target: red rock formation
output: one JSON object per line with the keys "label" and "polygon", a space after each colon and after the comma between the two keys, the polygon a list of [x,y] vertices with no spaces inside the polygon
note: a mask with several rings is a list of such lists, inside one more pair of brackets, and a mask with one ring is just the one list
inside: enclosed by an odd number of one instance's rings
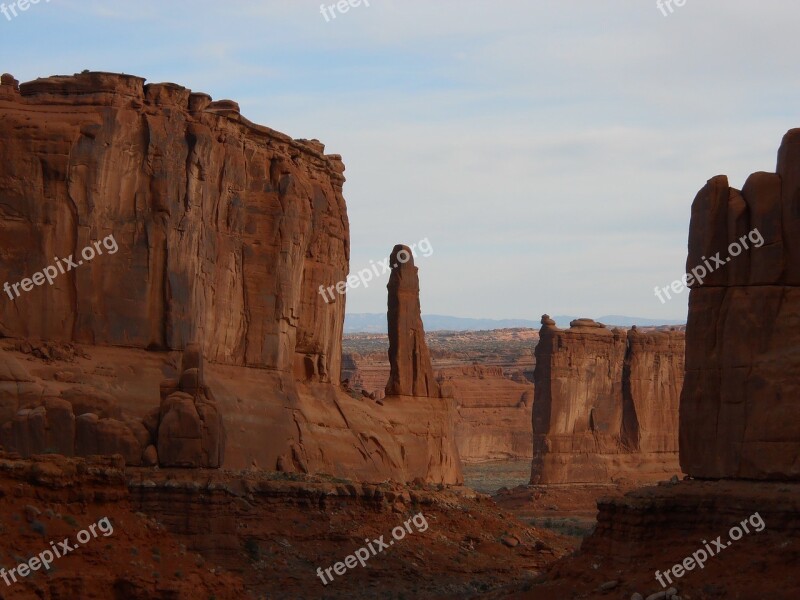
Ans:
{"label": "red rock formation", "polygon": [[[705,599],[726,598],[791,600],[800,596],[800,581],[797,577],[798,552],[797,541],[800,534],[800,484],[784,482],[704,481],[680,481],[673,484],[645,487],[629,493],[624,498],[602,499],[598,502],[597,523],[593,533],[583,542],[580,551],[550,567],[541,580],[526,592],[511,597],[535,600],[562,600],[568,598],[661,598],[670,587],[678,588],[680,598]],[[703,563],[702,569],[692,562],[692,569],[684,569],[682,577],[663,577],[664,573],[694,555]],[[740,538],[731,537],[731,529],[739,527]],[[707,543],[711,553],[696,554]],[[654,575],[661,574],[662,586]],[[722,550],[713,541],[720,540]],[[609,589],[610,580],[616,583]]]}
{"label": "red rock formation", "polygon": [[196,467],[219,468],[224,462],[226,434],[223,419],[211,392],[204,382],[203,359],[199,345],[191,343],[183,354],[180,377],[176,380],[165,380],[161,385],[162,400],[157,415],[157,458],[162,467]]}
{"label": "red rock formation", "polygon": [[24,388],[17,393],[8,395],[10,402],[6,407],[14,413],[7,413],[0,423],[0,444],[7,449],[17,452],[24,457],[47,452],[58,453],[67,456],[81,456],[121,454],[129,465],[141,464],[143,449],[148,445],[149,436],[137,419],[123,418],[118,408],[104,398],[102,393],[93,393],[91,388],[69,387],[59,393],[36,381],[13,355],[0,351],[0,363],[4,372],[0,377],[17,379],[35,393],[26,392]]}
{"label": "red rock formation", "polygon": [[[681,401],[680,430],[681,465],[689,475],[705,478],[800,479],[800,402],[798,396],[800,365],[797,312],[800,305],[800,218],[797,211],[797,199],[800,192],[800,129],[787,132],[778,155],[777,173],[756,173],[750,176],[741,191],[731,188],[723,175],[710,180],[693,201],[687,269],[691,271],[718,252],[725,263],[701,284],[694,282],[690,295],[687,334],[686,379]],[[736,257],[732,244],[746,245]]]}
{"label": "red rock formation", "polygon": [[387,287],[389,292],[388,303],[388,319],[390,375],[385,391],[387,396],[412,396],[437,398],[441,397],[441,392],[434,376],[421,317],[418,270],[414,263],[411,248],[397,244],[390,255],[391,275]]}
{"label": "red rock formation", "polygon": [[558,329],[552,319],[544,314],[536,351],[535,396],[533,407],[533,453],[531,483],[605,482],[615,479],[653,480],[679,472],[677,452],[677,411],[683,375],[683,333],[678,331],[645,333],[633,329],[626,333],[618,329],[611,330],[589,319],[574,320],[569,330]]}
{"label": "red rock formation", "polygon": [[634,326],[627,334],[627,347],[623,369],[623,423],[621,440],[624,446],[632,451],[655,456],[665,453],[671,461],[678,450],[678,413],[680,394],[684,379],[685,332],[679,331],[657,331],[642,333]]}
{"label": "red rock formation", "polygon": [[[0,365],[0,443],[28,454],[47,450],[49,430],[66,417],[44,402],[57,397],[73,406],[75,453],[122,453],[129,464],[205,466],[227,466],[327,473],[369,481],[421,479],[439,483],[460,483],[461,472],[452,432],[453,406],[409,395],[404,404],[366,405],[338,389],[345,301],[337,297],[326,301],[318,291],[346,278],[349,254],[348,221],[342,191],[344,167],[338,155],[327,155],[317,140],[297,140],[243,119],[235,102],[218,101],[173,84],[145,84],[140,77],[86,72],[70,77],[51,77],[19,85],[7,75],[0,86],[0,282],[18,283],[67,257],[78,262],[87,246],[103,253],[57,275],[51,284],[23,286],[0,304],[0,335],[15,339],[3,348],[15,358],[26,355],[37,367],[30,375]],[[207,362],[205,368],[176,364],[177,355],[196,339]],[[48,351],[72,344],[78,353]]]}
{"label": "red rock formation", "polygon": [[[466,488],[413,485],[407,486],[394,483],[368,484],[299,475],[288,478],[274,474],[210,472],[200,483],[187,472],[162,471],[157,473],[127,468],[131,501],[140,512],[151,516],[181,540],[188,550],[200,552],[210,563],[242,576],[253,598],[325,598],[338,600],[388,598],[453,598],[453,590],[466,590],[459,597],[525,580],[529,571],[539,570],[547,563],[567,553],[558,534],[519,522],[486,497]],[[379,553],[365,568],[355,568],[325,588],[313,570],[318,566],[324,569],[355,549],[380,536],[393,544],[390,552]],[[402,542],[391,539],[392,528],[422,512],[430,527],[424,532],[413,529]]]}
{"label": "red rock formation", "polygon": [[210,103],[210,98],[173,84],[148,84],[134,76],[89,72],[69,77],[49,77],[17,86],[7,77],[0,88],[0,140],[0,191],[2,195],[0,281],[20,282],[64,257],[79,257],[84,248],[112,236],[119,249],[104,248],[104,254],[11,301],[0,303],[0,332],[6,336],[181,351],[191,340],[200,340],[205,356],[216,363],[252,366],[299,374],[310,380],[330,381],[339,370],[344,302],[324,302],[317,287],[341,281],[347,274],[349,250],[348,223],[342,191],[344,165],[338,155],[325,155],[319,142],[297,140],[245,120],[232,103]]}
{"label": "red rock formation", "polygon": [[532,459],[531,413],[533,404],[534,386],[530,382],[520,383],[507,378],[502,367],[472,365],[441,369],[436,372],[444,392],[453,396],[457,406],[456,437],[460,457],[464,463],[473,463],[504,460]]}

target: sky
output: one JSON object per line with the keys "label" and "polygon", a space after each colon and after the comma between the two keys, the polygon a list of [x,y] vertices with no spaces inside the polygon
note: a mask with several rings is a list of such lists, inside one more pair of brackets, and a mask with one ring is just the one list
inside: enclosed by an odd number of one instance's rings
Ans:
{"label": "sky", "polygon": [[[685,6],[659,9],[656,0],[376,0],[324,17],[319,1],[303,0],[117,0],[43,0],[9,19],[0,14],[0,69],[24,81],[87,69],[139,75],[152,83],[168,81],[240,103],[243,116],[298,138],[319,138],[328,152],[342,155],[347,166],[345,192],[351,229],[351,272],[386,258],[395,244],[427,241],[434,252],[419,259],[422,312],[481,318],[538,318],[544,313],[593,317],[609,314],[684,320],[689,294],[661,303],[653,291],[680,278],[685,270],[691,200],[710,177],[726,173],[734,187],[741,187],[750,172],[775,170],[776,153],[784,132],[800,124],[800,78],[798,72],[800,4],[783,0],[686,0]],[[387,274],[380,281],[347,292],[347,312],[385,312]]]}

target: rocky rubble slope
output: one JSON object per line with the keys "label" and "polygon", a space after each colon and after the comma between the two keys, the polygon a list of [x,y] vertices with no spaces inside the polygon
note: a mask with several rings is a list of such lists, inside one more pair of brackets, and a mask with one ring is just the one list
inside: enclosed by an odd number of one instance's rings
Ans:
{"label": "rocky rubble slope", "polygon": [[[190,550],[153,518],[139,512],[130,504],[123,459],[69,459],[57,456],[40,456],[26,462],[17,456],[0,453],[0,504],[2,511],[0,565],[5,571],[9,584],[0,579],[0,597],[9,600],[117,599],[122,600],[189,600],[215,598],[219,600],[239,600],[247,597],[246,588],[239,577],[222,569]],[[7,571],[50,548],[50,542],[63,551],[62,541],[66,538],[72,551],[54,560],[49,570],[40,567],[23,578],[15,573],[16,583]],[[106,535],[96,528],[98,535],[81,544],[77,535],[105,517],[112,529],[105,528]]]}

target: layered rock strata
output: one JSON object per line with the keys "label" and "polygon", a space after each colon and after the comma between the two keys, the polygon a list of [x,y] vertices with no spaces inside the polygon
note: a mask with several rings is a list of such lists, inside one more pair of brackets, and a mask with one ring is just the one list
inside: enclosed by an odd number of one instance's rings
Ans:
{"label": "layered rock strata", "polygon": [[659,479],[678,472],[678,407],[684,367],[684,334],[678,331],[640,332],[635,328],[627,332],[617,329],[611,330],[589,319],[574,320],[568,330],[557,329],[553,320],[545,314],[536,351],[535,392],[533,407],[533,454],[531,483],[597,483],[620,479],[641,480]]}
{"label": "layered rock strata", "polygon": [[502,367],[473,365],[440,369],[436,372],[445,395],[452,395],[456,403],[457,411],[456,430],[455,434],[460,456],[464,463],[532,459],[531,417],[534,395],[534,385],[528,382],[522,383],[507,378]]}
{"label": "layered rock strata", "polygon": [[[186,600],[197,598],[223,600],[240,600],[251,597],[243,580],[188,549],[182,538],[171,533],[159,522],[160,517],[143,515],[127,485],[129,477],[121,460],[104,456],[87,459],[48,455],[25,460],[0,452],[0,495],[3,516],[2,573],[8,581],[2,583],[2,597],[6,600],[55,600],[99,598],[121,600]],[[33,560],[27,573],[17,566],[38,557],[39,565]],[[73,551],[69,552],[55,542],[63,540]],[[50,557],[41,552],[50,548]]]}
{"label": "layered rock strata", "polygon": [[[704,599],[727,598],[791,600],[800,594],[800,581],[796,576],[800,552],[800,484],[785,482],[704,481],[680,481],[673,484],[644,487],[629,493],[623,498],[603,499],[598,502],[597,526],[575,554],[551,566],[542,580],[517,598],[560,600],[566,598],[664,598],[671,587],[677,588],[680,598]],[[675,565],[691,567],[671,572]]]}
{"label": "layered rock strata", "polygon": [[690,272],[714,258],[724,263],[702,282],[691,281],[687,335],[686,380],[681,401],[680,438],[682,468],[690,475],[705,478],[800,479],[800,323],[797,316],[800,305],[800,222],[800,128],[788,131],[779,150],[776,173],[758,172],[750,176],[741,191],[730,187],[726,176],[714,177],[698,194],[692,206],[687,268]]}

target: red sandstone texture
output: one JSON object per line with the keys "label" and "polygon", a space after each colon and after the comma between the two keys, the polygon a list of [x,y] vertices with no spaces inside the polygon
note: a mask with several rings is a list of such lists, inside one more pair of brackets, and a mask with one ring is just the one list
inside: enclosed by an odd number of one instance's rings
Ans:
{"label": "red sandstone texture", "polygon": [[[156,473],[128,468],[131,502],[142,512],[156,517],[191,550],[200,552],[211,563],[241,576],[254,598],[471,598],[502,585],[519,585],[536,577],[546,565],[565,554],[571,543],[553,532],[524,525],[489,499],[466,488],[391,484],[366,484],[339,479],[281,474],[208,472],[208,477],[198,482],[184,471],[167,470]],[[329,567],[380,535],[391,541],[391,530],[418,512],[424,515],[430,527],[393,543],[390,548],[370,558],[365,567],[352,568],[325,587],[315,571]]]}
{"label": "red sandstone texture", "polygon": [[[506,460],[532,459],[531,416],[534,386],[512,368],[513,375],[508,375],[504,367],[472,364],[470,359],[448,357],[433,361],[436,378],[445,396],[454,398],[456,408],[455,423],[455,439],[462,462],[471,463]],[[343,373],[355,394],[378,400],[384,397],[382,386],[389,374],[389,364],[384,357],[344,354],[343,359]]]}
{"label": "red sandstone texture", "polygon": [[800,299],[800,217],[796,206],[800,192],[800,128],[788,131],[780,148],[776,173],[754,173],[740,191],[730,187],[726,176],[713,177],[698,194],[693,203],[687,266],[691,270],[719,252],[724,260],[729,254],[728,246],[757,228],[764,243],[757,248],[758,234],[747,240],[748,248],[713,273],[701,286],[695,283],[690,294],[687,334],[686,378],[681,401],[681,464],[691,476],[709,478],[800,479],[800,343],[797,316]]}
{"label": "red sandstone texture", "polygon": [[535,386],[529,382],[513,381],[505,376],[503,367],[473,365],[454,368],[444,368],[437,371],[437,375],[442,383],[442,389],[456,400],[457,412],[456,430],[455,434],[460,456],[465,463],[472,463],[503,460],[531,459],[532,453],[531,418]]}
{"label": "red sandstone texture", "polygon": [[645,481],[662,479],[678,472],[678,404],[683,379],[684,333],[676,331],[639,332],[635,327],[626,333],[619,329],[611,330],[589,319],[579,319],[571,323],[570,330],[560,330],[546,314],[542,319],[539,343],[536,348],[535,397],[533,405],[533,452],[531,483],[601,483],[623,478]]}
{"label": "red sandstone texture", "polygon": [[[388,483],[368,484],[334,478],[251,471],[165,469],[157,470],[124,466],[122,459],[71,459],[50,455],[24,460],[0,453],[0,504],[3,514],[0,565],[7,570],[68,536],[74,541],[78,531],[108,516],[114,533],[94,539],[54,563],[52,571],[41,570],[9,587],[0,578],[0,595],[10,600],[106,600],[218,600],[278,598],[420,598],[473,597],[498,586],[528,582],[549,563],[565,554],[569,546],[561,536],[522,524],[487,498],[466,488]],[[378,536],[392,541],[392,529],[421,513],[428,528],[413,527],[410,534],[326,586],[318,579],[317,568],[328,568]]]}
{"label": "red sandstone texture", "polygon": [[210,98],[174,84],[148,84],[134,76],[86,72],[75,76],[50,78],[0,87],[0,121],[3,259],[0,277],[15,283],[53,263],[53,258],[75,255],[92,242],[113,234],[119,245],[118,254],[95,259],[15,301],[0,304],[0,329],[5,336],[178,351],[197,339],[206,358],[216,363],[265,368],[290,373],[295,369],[310,380],[329,381],[339,370],[344,302],[322,302],[317,289],[320,284],[340,280],[347,275],[349,250],[348,222],[342,191],[344,165],[338,155],[326,155],[320,142],[295,139],[243,119],[233,103],[211,102]]}
{"label": "red sandstone texture", "polygon": [[[40,456],[28,461],[0,453],[0,506],[2,510],[0,564],[5,570],[10,586],[0,579],[0,596],[7,600],[86,600],[90,599],[141,600],[189,600],[215,598],[219,600],[238,600],[248,597],[245,586],[238,576],[228,572],[189,549],[159,523],[157,517],[150,517],[132,508],[122,459],[69,459],[58,456]],[[14,582],[7,572],[32,557],[69,537],[70,548],[75,545],[78,532],[107,517],[114,530],[108,536],[100,534],[53,562],[49,571],[41,568]]]}
{"label": "red sandstone texture", "polygon": [[[741,192],[729,187],[726,177],[714,177],[700,192],[693,203],[687,267],[690,271],[719,252],[725,264],[691,290],[686,337],[686,377],[680,404],[680,461],[691,477],[707,480],[673,481],[666,485],[638,490],[621,499],[600,501],[597,529],[577,554],[555,565],[528,593],[511,593],[500,596],[539,599],[629,597],[634,593],[664,592],[654,573],[672,570],[711,540],[721,540],[704,567],[684,571],[683,577],[672,582],[682,597],[697,600],[724,598],[791,600],[800,596],[797,568],[800,563],[800,485],[795,480],[800,474],[798,452],[800,445],[796,401],[798,366],[795,292],[800,281],[796,204],[800,179],[800,130],[791,130],[783,139],[776,174],[758,173],[751,176]],[[749,522],[751,532],[740,535],[744,522]],[[750,247],[739,252],[732,244],[743,246],[746,239]],[[731,530],[740,526],[738,540]],[[759,520],[762,530],[751,531]]]}
{"label": "red sandstone texture", "polygon": [[453,438],[451,404],[412,395],[380,406],[353,399],[339,389],[344,300],[325,301],[317,290],[347,277],[349,250],[348,220],[342,192],[344,166],[339,155],[326,155],[319,141],[297,140],[244,119],[233,101],[218,101],[174,84],[149,84],[134,76],[85,72],[76,76],[46,78],[19,85],[7,75],[0,86],[0,281],[19,282],[66,256],[78,258],[82,249],[113,234],[119,250],[93,259],[18,297],[0,302],[0,334],[8,339],[0,365],[0,442],[27,456],[45,450],[79,455],[121,453],[129,465],[256,467],[287,472],[325,473],[365,480],[461,482],[461,470]]}
{"label": "red sandstone texture", "polygon": [[[526,591],[509,591],[486,596],[492,598],[527,598],[539,600],[589,599],[594,600],[629,600],[635,592],[644,596],[667,590],[655,578],[656,571],[663,573],[704,547],[703,541],[710,542],[718,537],[732,543],[707,560],[703,569],[695,568],[672,580],[681,598],[692,600],[762,600],[766,599],[793,600],[800,596],[800,581],[797,577],[797,566],[800,562],[800,486],[796,484],[734,481],[718,482],[683,481],[672,484],[642,488],[621,499],[600,500],[596,531],[583,543],[579,552],[554,564],[539,581],[525,587]],[[763,519],[764,527],[759,533],[753,527],[737,541],[729,540],[729,530],[756,513]]]}
{"label": "red sandstone texture", "polygon": [[441,397],[441,392],[434,376],[422,322],[419,295],[419,285],[418,268],[414,265],[413,254],[408,246],[396,245],[390,256],[391,273],[388,285],[388,324],[390,375],[385,391],[386,396],[414,396],[436,398]]}

